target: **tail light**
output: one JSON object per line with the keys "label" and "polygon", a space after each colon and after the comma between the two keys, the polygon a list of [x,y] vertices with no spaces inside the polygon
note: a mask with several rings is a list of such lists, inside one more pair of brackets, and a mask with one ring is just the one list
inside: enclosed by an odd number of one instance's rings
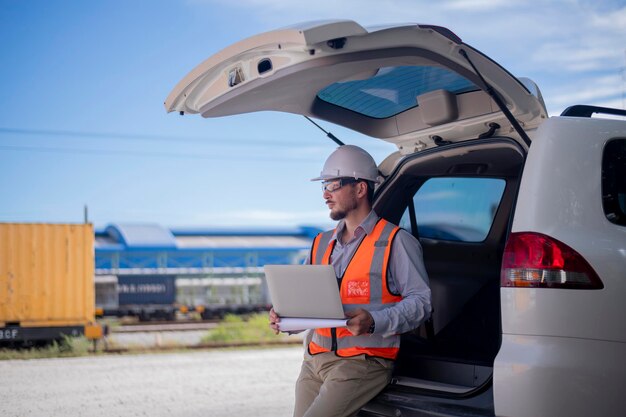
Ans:
{"label": "tail light", "polygon": [[517,233],[511,233],[505,247],[501,273],[501,287],[510,287],[565,288],[572,289],[602,289],[604,285],[596,273],[586,260],[577,252],[564,243],[543,234],[531,232],[521,232]]}

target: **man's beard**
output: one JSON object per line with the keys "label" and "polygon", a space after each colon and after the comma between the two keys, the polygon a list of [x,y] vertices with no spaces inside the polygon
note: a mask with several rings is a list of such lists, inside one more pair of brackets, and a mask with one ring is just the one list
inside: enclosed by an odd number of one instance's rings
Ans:
{"label": "man's beard", "polygon": [[344,209],[339,209],[334,211],[330,211],[329,215],[331,219],[336,221],[344,219],[350,211],[354,210],[357,208],[357,204],[356,199],[352,199],[347,205],[348,207]]}
{"label": "man's beard", "polygon": [[344,219],[347,213],[345,210],[340,210],[342,211],[334,211],[336,212],[331,211],[330,214],[329,213],[331,219],[336,221]]}

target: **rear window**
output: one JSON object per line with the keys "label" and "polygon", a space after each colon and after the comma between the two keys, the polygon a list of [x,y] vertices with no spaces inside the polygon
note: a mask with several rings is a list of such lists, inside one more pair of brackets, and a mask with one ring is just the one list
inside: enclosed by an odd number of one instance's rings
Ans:
{"label": "rear window", "polygon": [[[490,230],[506,184],[505,180],[496,178],[473,178],[441,177],[428,179],[414,195],[411,203],[404,213],[399,226],[412,233],[412,224],[416,225],[418,236],[422,238],[467,242],[479,242],[484,241]],[[413,220],[412,211],[414,207],[415,220]]]}
{"label": "rear window", "polygon": [[604,212],[608,220],[615,224],[626,225],[626,139],[618,139],[608,142],[604,149],[602,167],[602,200]]}
{"label": "rear window", "polygon": [[417,96],[434,90],[443,89],[456,94],[479,90],[475,85],[463,77],[447,69],[430,66],[401,66],[380,68],[374,76],[368,79],[334,83],[323,89],[318,94],[319,98],[327,102],[373,118],[388,118],[418,105]]}

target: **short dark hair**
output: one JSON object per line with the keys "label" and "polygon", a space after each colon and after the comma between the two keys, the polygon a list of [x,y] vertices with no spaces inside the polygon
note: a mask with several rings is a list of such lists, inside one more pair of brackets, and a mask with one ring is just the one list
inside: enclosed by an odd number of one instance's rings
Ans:
{"label": "short dark hair", "polygon": [[362,182],[366,183],[367,187],[367,199],[369,204],[371,205],[373,204],[373,200],[375,185],[376,184],[372,181],[360,178],[348,177],[341,177],[340,180],[345,181],[344,183],[347,184],[356,184],[360,182]]}

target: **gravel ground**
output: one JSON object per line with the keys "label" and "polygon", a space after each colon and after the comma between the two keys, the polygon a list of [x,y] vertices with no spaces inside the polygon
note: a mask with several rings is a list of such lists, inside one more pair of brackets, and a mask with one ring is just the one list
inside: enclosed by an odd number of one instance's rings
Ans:
{"label": "gravel ground", "polygon": [[172,417],[217,416],[267,416],[278,417],[291,415],[294,396],[293,390],[302,357],[302,345],[285,348],[250,350],[201,351],[197,352],[108,356],[73,358],[0,361],[0,417],[43,416],[62,417],[77,416],[165,416]]}

